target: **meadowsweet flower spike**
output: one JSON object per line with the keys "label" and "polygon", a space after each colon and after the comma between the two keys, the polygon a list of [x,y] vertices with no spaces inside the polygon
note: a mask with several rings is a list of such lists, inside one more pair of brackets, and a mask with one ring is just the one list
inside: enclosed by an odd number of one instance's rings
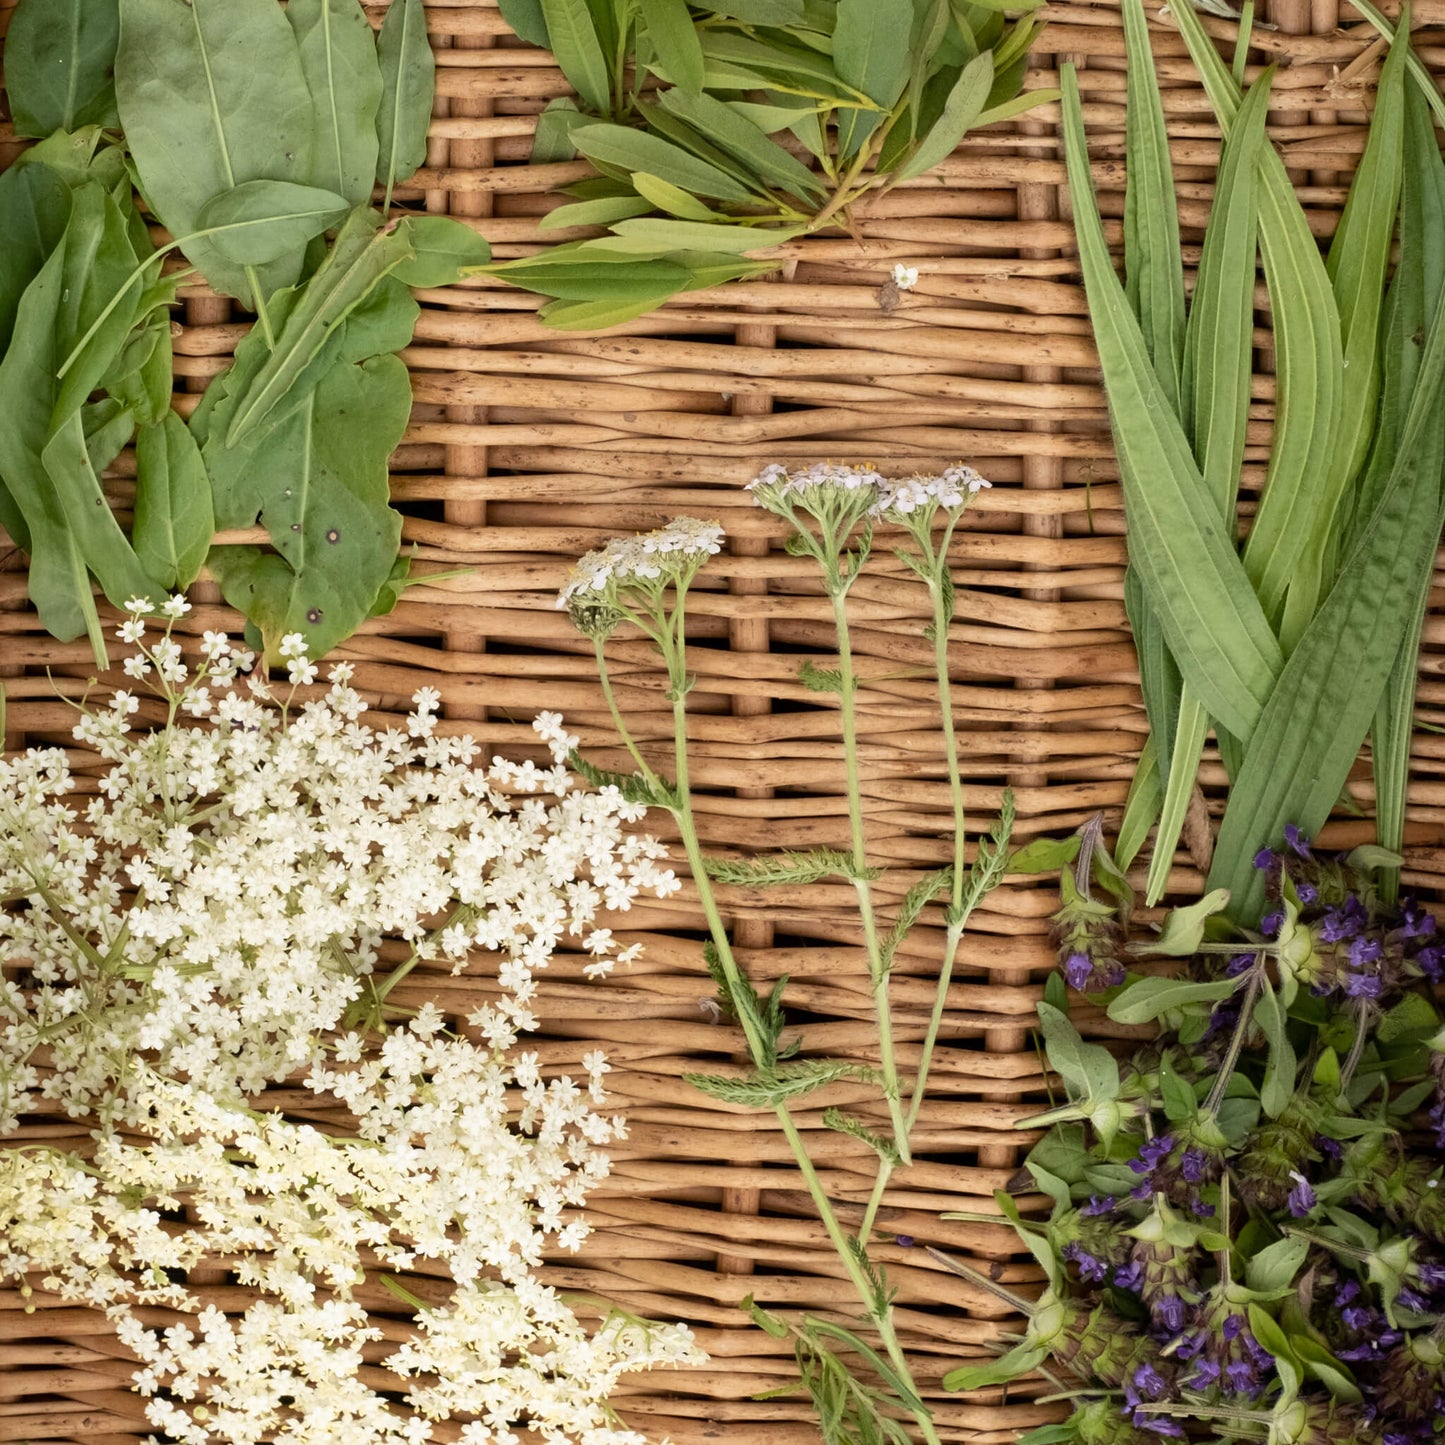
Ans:
{"label": "meadowsweet flower spike", "polygon": [[[636,1445],[605,1404],[623,1372],[701,1359],[686,1328],[617,1316],[592,1330],[534,1273],[548,1251],[576,1251],[589,1232],[579,1209],[609,1168],[607,1150],[626,1126],[605,1108],[605,1058],[591,1050],[577,1079],[543,1067],[519,1042],[536,1023],[536,972],[565,947],[597,975],[626,955],[598,915],[679,888],[659,843],[635,830],[644,810],[614,789],[582,790],[564,765],[574,739],[555,713],[536,720],[554,766],[479,761],[474,740],[434,736],[439,693],[420,687],[407,729],[371,730],[348,664],[334,665],[325,694],[295,707],[239,675],[254,659],[219,633],[206,633],[190,668],[171,629],[186,609],[134,600],[126,625],[139,648],[138,686],[159,696],[173,721],[154,733],[135,727],[141,699],[128,691],[82,713],[74,736],[110,764],[93,796],[74,802],[68,753],[38,748],[0,763],[0,895],[29,902],[0,910],[0,1281],[32,1278],[69,1300],[104,1309],[141,1365],[135,1380],[152,1427],[184,1445],[337,1440],[402,1445],[436,1438],[430,1422],[454,1418],[462,1441],[505,1440],[529,1425],[556,1445]],[[415,1314],[410,1333],[371,1358],[409,1382],[403,1408],[363,1379],[363,1356],[382,1339],[359,1291],[419,1265],[445,1293]],[[461,1020],[427,1000],[398,1009],[391,990],[422,964],[459,973],[485,958],[497,977],[489,1001]],[[84,1121],[94,1132],[88,1157],[2,1142],[35,1109]],[[248,1309],[223,1314],[184,1283],[187,1270],[221,1257],[253,1299]],[[319,1130],[271,1107],[269,1085],[303,1086],[344,1130]],[[316,677],[296,634],[281,644],[295,682]],[[151,1327],[137,1307],[179,1310],[181,1323]],[[146,643],[142,625],[160,616],[160,636]]]}

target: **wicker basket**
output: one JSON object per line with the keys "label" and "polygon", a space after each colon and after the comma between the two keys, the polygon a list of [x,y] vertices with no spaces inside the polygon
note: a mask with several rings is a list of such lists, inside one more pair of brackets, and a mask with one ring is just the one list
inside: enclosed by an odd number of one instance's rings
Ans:
{"label": "wicker basket", "polygon": [[[826,604],[806,563],[783,555],[773,519],[748,505],[740,487],[769,459],[869,459],[891,475],[967,459],[996,483],[971,509],[954,548],[959,610],[951,641],[968,806],[982,828],[1012,786],[1023,836],[1070,831],[1098,808],[1116,822],[1146,728],[1122,602],[1124,522],[1050,107],[972,136],[949,161],[861,213],[854,239],[838,234],[791,243],[782,275],[679,298],[659,313],[597,336],[560,335],[537,324],[535,297],[485,280],[429,295],[409,351],[416,407],[392,477],[421,573],[466,566],[468,575],[418,587],[343,648],[375,703],[394,708],[424,682],[440,689],[448,725],[513,755],[532,750],[531,716],[555,708],[603,766],[622,764],[585,646],[552,603],[566,565],[598,541],[688,512],[721,519],[732,541],[694,593],[691,703],[701,815],[712,848],[841,843],[848,832],[834,715],[795,679],[801,658],[829,651]],[[713,1361],[705,1370],[636,1377],[617,1400],[625,1419],[655,1438],[776,1445],[817,1441],[806,1400],[751,1398],[787,1379],[792,1356],[737,1309],[747,1293],[769,1306],[850,1314],[851,1294],[770,1119],[691,1092],[679,1075],[743,1058],[739,1034],[716,1019],[689,894],[626,916],[624,937],[648,946],[630,971],[596,985],[561,958],[540,988],[543,1063],[561,1069],[600,1043],[631,1132],[590,1212],[597,1229],[580,1256],[555,1263],[552,1281],[652,1315],[690,1320]],[[1012,1128],[1044,1086],[1027,1030],[1049,955],[1050,885],[1018,879],[993,894],[965,940],[912,1168],[895,1176],[881,1223],[967,1254],[1003,1280],[1036,1279],[1009,1230],[938,1222],[940,1211],[986,1207],[1029,1141]],[[434,0],[427,19],[441,69],[428,165],[401,199],[475,222],[502,258],[535,250],[552,190],[582,168],[526,165],[536,112],[568,88],[548,55],[516,41],[489,0]],[[869,845],[898,892],[943,858],[948,796],[927,682],[919,598],[883,548],[855,593]],[[128,1445],[148,1433],[126,1359],[103,1317],[47,1296],[0,1292],[0,1439]],[[1273,130],[1321,237],[1336,225],[1380,55],[1372,32],[1327,0],[1277,0],[1250,59],[1280,62]],[[822,886],[724,895],[746,963],[759,980],[789,973],[788,1006],[808,1014],[807,1047],[871,1060],[875,1030],[851,892]],[[963,1357],[979,1357],[1000,1324],[1000,1306],[903,1247],[878,1250],[899,1290],[900,1326],[948,1441],[1003,1441],[1050,1410],[1014,1396],[945,1397],[938,1378]],[[69,740],[71,696],[87,686],[89,649],[47,637],[25,602],[23,555],[9,551],[0,574],[0,666],[9,699],[7,746]],[[1059,59],[1078,65],[1105,218],[1122,215],[1123,44],[1115,5],[1061,2],[1042,11],[1050,24],[1029,85],[1051,85]],[[1166,20],[1152,26],[1181,195],[1186,264],[1197,258],[1219,139],[1182,44]],[[245,329],[227,301],[188,287],[176,340],[177,406],[188,411]],[[1416,732],[1407,877],[1426,890],[1445,877],[1445,738]],[[829,1103],[869,1113],[866,1091],[838,1083],[799,1112],[830,1194],[860,1213],[872,1179],[866,1146],[820,1127]],[[658,668],[641,645],[615,645],[617,687],[645,747],[669,730]],[[916,1056],[931,992],[929,941],[921,933],[892,978],[904,1069]],[[1267,315],[1260,331],[1244,505],[1262,477],[1273,397]],[[1422,655],[1421,722],[1445,722],[1439,592]],[[411,977],[402,1003],[432,994],[464,1014],[491,990],[486,978]],[[204,581],[188,627],[237,625]],[[918,288],[902,295],[883,285],[896,261],[920,268]],[[220,1268],[204,1284],[219,1304],[244,1305]],[[1211,752],[1202,776],[1216,812],[1224,773]],[[124,456],[110,484],[118,510],[131,506]],[[56,1120],[33,1119],[28,1137],[78,1135]],[[1336,842],[1371,834],[1358,817],[1331,825]],[[1172,882],[1184,891],[1200,877],[1182,853]],[[394,1300],[378,1287],[367,1300],[383,1325]],[[1442,0],[1423,0],[1415,20],[1445,21]],[[1445,46],[1422,40],[1420,54],[1445,69]],[[0,127],[0,164],[16,152],[9,124]],[[1354,790],[1368,807],[1367,769]]]}

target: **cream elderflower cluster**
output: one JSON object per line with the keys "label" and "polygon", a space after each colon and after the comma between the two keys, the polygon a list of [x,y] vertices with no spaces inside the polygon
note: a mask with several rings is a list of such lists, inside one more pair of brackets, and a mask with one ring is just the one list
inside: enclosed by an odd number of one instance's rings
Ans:
{"label": "cream elderflower cluster", "polygon": [[[534,1274],[546,1250],[578,1248],[588,1231],[576,1211],[603,1177],[623,1120],[602,1113],[604,1058],[588,1052],[581,1080],[546,1075],[518,1038],[535,1024],[536,972],[564,945],[586,952],[592,974],[625,957],[599,915],[678,888],[660,845],[634,828],[644,812],[611,789],[579,789],[564,764],[576,741],[553,713],[534,724],[554,762],[480,766],[472,739],[435,737],[436,693],[420,688],[407,729],[369,727],[347,665],[333,666],[325,695],[300,701],[295,688],[318,678],[299,637],[285,640],[290,688],[247,674],[255,658],[220,634],[206,632],[192,673],[169,629],[188,604],[172,598],[161,636],[148,636],[153,609],[137,599],[119,635],[137,648],[127,673],[158,696],[163,726],[140,730],[141,698],[125,691],[80,717],[74,734],[108,764],[93,797],[84,798],[62,750],[33,750],[0,766],[0,1138],[30,1114],[67,1115],[95,1126],[87,1158],[45,1146],[0,1147],[0,1277],[106,1309],[142,1365],[136,1379],[152,1424],[179,1442],[430,1441],[434,1421],[460,1419],[465,1442],[515,1442],[526,1428],[548,1441],[624,1445],[640,1438],[617,1425],[605,1402],[621,1372],[699,1359],[687,1329],[615,1316],[590,1329]],[[360,1025],[385,1017],[389,986],[421,962],[463,970],[478,949],[495,958],[499,991],[455,1032],[434,1003],[369,1038]],[[415,1307],[413,1333],[382,1359],[395,1387],[386,1394],[361,1377],[362,1352],[382,1339],[360,1299],[379,1271],[417,1268],[447,1287]],[[298,1079],[349,1131],[324,1131],[266,1108],[266,1086]],[[239,1317],[215,1309],[185,1275],[206,1259],[222,1259],[254,1301]],[[172,1311],[171,1325],[144,1324],[136,1306]]]}

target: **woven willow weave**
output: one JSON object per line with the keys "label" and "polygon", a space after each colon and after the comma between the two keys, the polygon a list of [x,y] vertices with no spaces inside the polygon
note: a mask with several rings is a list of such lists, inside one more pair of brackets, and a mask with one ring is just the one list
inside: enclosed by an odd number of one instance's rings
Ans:
{"label": "woven willow weave", "polygon": [[[486,280],[423,296],[424,311],[407,359],[417,405],[391,468],[418,573],[464,566],[467,575],[416,588],[345,647],[363,690],[385,711],[425,683],[440,690],[448,725],[514,756],[534,750],[533,714],[559,710],[597,763],[623,766],[585,646],[552,603],[568,562],[603,539],[690,513],[720,519],[732,539],[693,595],[693,767],[708,844],[718,849],[846,844],[847,826],[835,713],[796,679],[803,658],[827,664],[832,632],[811,564],[783,555],[775,520],[749,506],[741,487],[769,460],[870,460],[892,476],[966,459],[996,483],[969,512],[954,552],[959,607],[950,642],[971,821],[984,829],[1011,786],[1023,837],[1070,831],[1099,808],[1116,824],[1146,727],[1122,602],[1125,524],[1063,186],[1056,106],[970,137],[946,164],[858,212],[855,230],[791,243],[780,275],[680,298],[655,315],[594,337],[549,332],[534,320],[537,298]],[[853,1300],[771,1119],[699,1095],[679,1076],[742,1060],[740,1035],[717,1018],[688,891],[620,919],[622,937],[646,943],[644,959],[605,983],[584,982],[579,959],[558,959],[540,986],[543,1066],[574,1069],[587,1049],[604,1045],[631,1132],[592,1207],[593,1237],[549,1272],[555,1284],[694,1325],[713,1362],[700,1371],[636,1377],[616,1402],[631,1425],[682,1444],[801,1445],[819,1439],[804,1399],[752,1400],[788,1378],[790,1353],[746,1321],[739,1300],[848,1316]],[[1009,1282],[1037,1279],[1009,1230],[938,1221],[943,1210],[988,1208],[1029,1141],[1010,1126],[1044,1095],[1027,1027],[1049,956],[1050,885],[1018,879],[993,894],[964,941],[912,1168],[896,1175],[879,1223],[959,1252]],[[518,42],[488,0],[435,0],[426,13],[440,72],[428,164],[400,199],[473,222],[504,259],[545,244],[536,224],[582,165],[526,165],[536,112],[568,88],[548,55]],[[882,546],[855,593],[868,838],[892,899],[943,859],[948,800],[921,628],[924,596]],[[1251,67],[1279,61],[1271,129],[1322,239],[1337,223],[1381,53],[1371,31],[1332,0],[1278,0],[1250,50]],[[37,1293],[0,1293],[0,1439],[130,1445],[148,1432],[125,1358],[103,1317]],[[785,973],[809,1050],[873,1061],[875,1031],[859,930],[844,885],[724,892],[744,960],[759,981]],[[999,1441],[1050,1414],[1023,1389],[970,1400],[941,1394],[939,1376],[962,1358],[978,1358],[1003,1321],[999,1305],[933,1266],[921,1250],[879,1247],[899,1293],[900,1326],[948,1441]],[[40,630],[25,600],[23,556],[6,547],[0,567],[0,665],[9,699],[7,746],[68,741],[74,698],[91,676],[86,643],[60,644]],[[1053,85],[1061,60],[1078,65],[1102,206],[1117,244],[1122,213],[1123,41],[1114,4],[1054,3],[1029,86]],[[1440,593],[1426,626],[1406,876],[1430,890],[1445,871],[1445,697]],[[1177,166],[1187,266],[1197,260],[1219,138],[1179,38],[1151,3],[1151,27]],[[177,406],[186,413],[246,329],[230,302],[189,287],[176,326]],[[872,1179],[867,1147],[820,1125],[827,1104],[879,1117],[864,1087],[835,1084],[798,1111],[828,1190],[857,1219]],[[612,648],[619,694],[646,749],[667,736],[668,706],[654,659],[624,636]],[[918,1054],[941,930],[922,929],[899,960],[892,983],[905,1071]],[[1260,309],[1245,510],[1264,470],[1273,395],[1267,309]],[[466,1014],[492,991],[482,968],[462,979],[414,974],[396,998]],[[1420,55],[1445,70],[1445,3],[1416,5]],[[238,625],[205,581],[194,588],[191,630]],[[224,1308],[246,1304],[220,1266],[195,1283]],[[75,1125],[36,1117],[25,1140],[78,1138]],[[1341,817],[1328,833],[1336,843],[1370,836],[1368,819]],[[896,261],[920,269],[915,291],[884,287]],[[109,483],[119,512],[131,506],[124,455]],[[301,1088],[268,1101],[325,1120]],[[1224,775],[1211,751],[1203,775],[1216,814]],[[377,1285],[364,1296],[384,1328],[395,1300]],[[1200,876],[1184,852],[1172,881],[1186,891]],[[8,121],[0,130],[0,164],[17,152]],[[1369,770],[1360,769],[1355,795],[1369,809]]]}

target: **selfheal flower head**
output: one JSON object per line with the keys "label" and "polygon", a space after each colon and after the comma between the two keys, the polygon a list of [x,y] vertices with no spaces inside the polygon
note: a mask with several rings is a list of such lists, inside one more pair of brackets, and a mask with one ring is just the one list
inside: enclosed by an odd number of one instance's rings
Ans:
{"label": "selfheal flower head", "polygon": [[1309,1181],[1300,1172],[1291,1170],[1289,1175],[1295,1182],[1294,1187],[1289,1191],[1286,1203],[1291,1215],[1296,1218],[1306,1217],[1315,1207],[1317,1202],[1315,1192]]}

